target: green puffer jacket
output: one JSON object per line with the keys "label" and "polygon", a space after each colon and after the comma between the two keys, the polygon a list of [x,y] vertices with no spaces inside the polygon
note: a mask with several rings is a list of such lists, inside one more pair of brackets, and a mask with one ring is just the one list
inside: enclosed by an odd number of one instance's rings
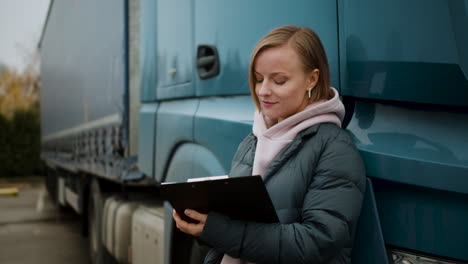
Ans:
{"label": "green puffer jacket", "polygon": [[[299,133],[291,143],[285,147],[271,163],[265,174],[264,181],[281,223],[270,224],[232,220],[221,214],[210,212],[200,239],[213,248],[205,258],[205,263],[220,263],[224,253],[236,258],[259,264],[264,263],[350,263],[350,258],[354,235],[365,187],[365,170],[361,159],[352,139],[346,131],[333,124],[326,123],[315,125]],[[241,143],[232,162],[230,177],[251,175],[257,138],[251,133]]]}

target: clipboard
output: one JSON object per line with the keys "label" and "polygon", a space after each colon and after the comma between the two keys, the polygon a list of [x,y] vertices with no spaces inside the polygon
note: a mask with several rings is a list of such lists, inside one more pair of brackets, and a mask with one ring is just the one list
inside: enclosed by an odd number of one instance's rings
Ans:
{"label": "clipboard", "polygon": [[279,222],[277,215],[264,183],[260,176],[244,176],[230,178],[191,182],[169,183],[162,183],[160,186],[160,192],[163,199],[167,200],[178,213],[183,220],[194,223],[195,221],[184,214],[184,209],[192,209],[205,214],[212,211],[224,214],[232,219],[261,222],[266,223],[274,223]]}

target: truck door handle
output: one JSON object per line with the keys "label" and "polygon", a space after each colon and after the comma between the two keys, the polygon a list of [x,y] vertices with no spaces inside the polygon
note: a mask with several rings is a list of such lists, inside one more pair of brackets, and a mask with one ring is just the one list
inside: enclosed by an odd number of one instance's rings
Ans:
{"label": "truck door handle", "polygon": [[199,45],[197,49],[197,69],[200,79],[206,79],[211,78],[219,74],[219,58],[217,50],[215,46],[211,45]]}

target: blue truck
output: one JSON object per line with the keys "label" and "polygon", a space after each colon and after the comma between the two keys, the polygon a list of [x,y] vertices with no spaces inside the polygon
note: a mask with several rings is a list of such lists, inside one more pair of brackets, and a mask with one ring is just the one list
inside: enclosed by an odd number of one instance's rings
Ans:
{"label": "blue truck", "polygon": [[293,1],[259,0],[254,1],[192,0],[78,0],[74,1],[52,1],[39,45],[41,57],[41,104],[42,158],[47,165],[46,179],[49,193],[59,206],[72,208],[81,216],[83,233],[89,237],[92,263],[201,263],[207,246],[175,230],[171,215],[171,206],[160,198],[158,187],[164,181],[179,182],[192,178],[225,174],[229,171],[231,159],[240,141],[252,130],[254,108],[248,89],[248,64],[251,51],[262,36],[275,27],[290,24],[311,27],[321,37],[329,59],[332,85],[339,90],[346,108],[345,127],[354,138],[366,166],[367,184],[352,258],[354,263],[468,263],[468,25],[468,2],[464,0],[299,0]]}

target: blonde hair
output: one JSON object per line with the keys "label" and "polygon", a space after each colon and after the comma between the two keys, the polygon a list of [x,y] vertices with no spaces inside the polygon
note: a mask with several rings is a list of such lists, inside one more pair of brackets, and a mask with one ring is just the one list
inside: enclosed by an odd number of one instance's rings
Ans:
{"label": "blonde hair", "polygon": [[256,80],[255,79],[255,61],[258,55],[266,49],[287,44],[291,46],[298,55],[303,65],[305,73],[309,73],[316,69],[319,69],[319,79],[314,89],[312,89],[311,96],[308,103],[311,103],[323,99],[329,99],[334,95],[330,87],[330,76],[328,62],[324,48],[319,38],[315,32],[306,27],[300,27],[291,25],[287,25],[274,29],[262,38],[257,44],[251,56],[249,71],[249,82],[251,94],[257,109],[260,110],[260,103],[255,91]]}

